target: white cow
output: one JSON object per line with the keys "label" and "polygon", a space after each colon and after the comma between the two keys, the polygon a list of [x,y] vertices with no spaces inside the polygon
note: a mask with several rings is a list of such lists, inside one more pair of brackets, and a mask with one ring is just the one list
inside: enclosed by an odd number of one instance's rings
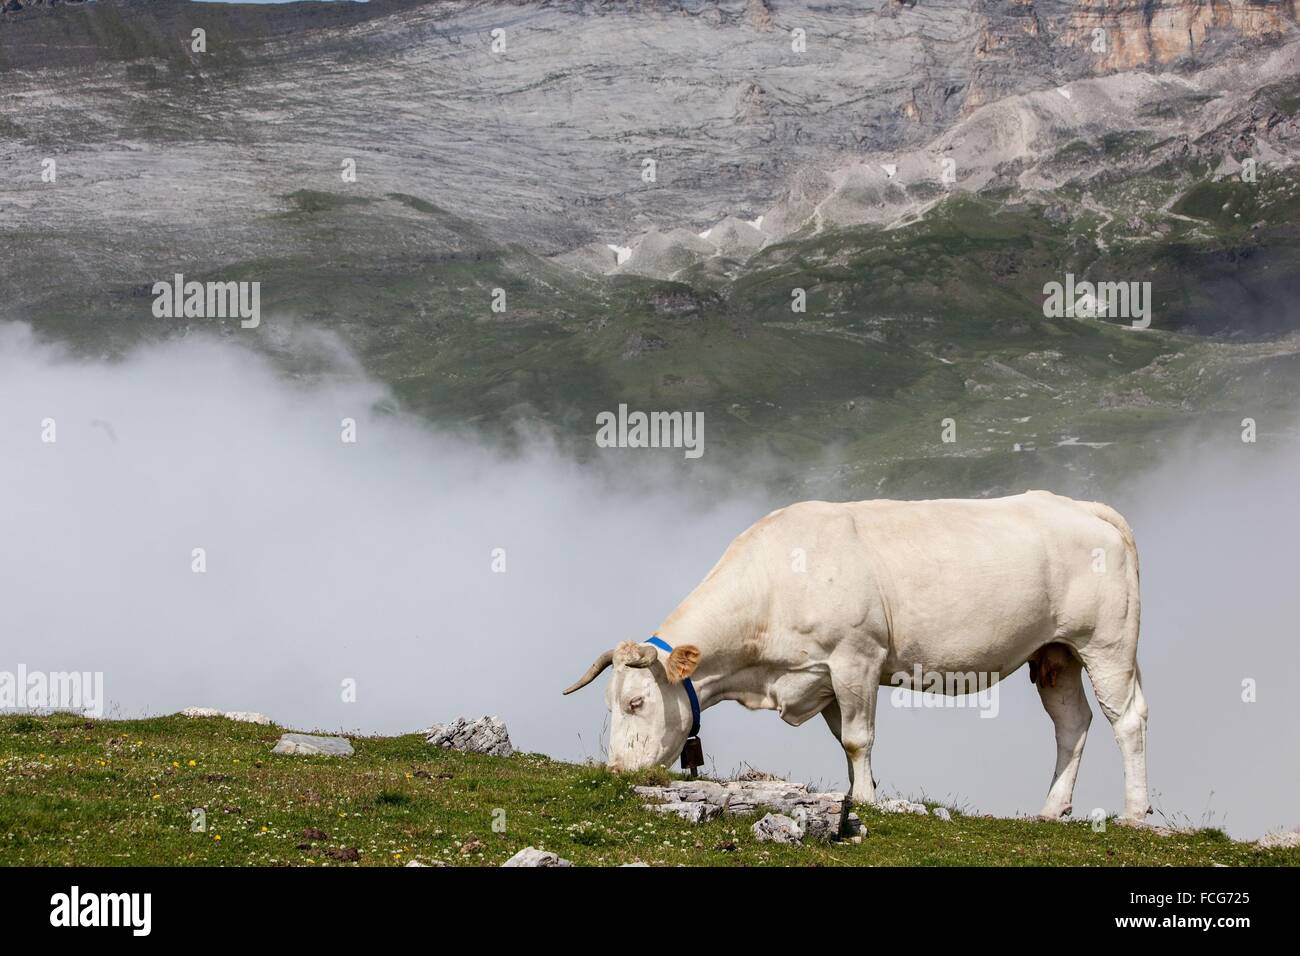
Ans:
{"label": "white cow", "polygon": [[1085,668],[1100,705],[1113,727],[1125,763],[1125,818],[1138,821],[1149,813],[1145,761],[1146,708],[1136,656],[1140,607],[1137,554],[1131,530],[1123,518],[1107,506],[1034,491],[992,500],[804,502],[771,513],[739,536],[699,586],[667,617],[655,635],[672,650],[627,641],[604,653],[565,695],[586,685],[611,664],[615,670],[606,695],[611,712],[610,768],[630,770],[669,762],[683,750],[694,717],[686,687],[692,683],[701,710],[730,699],[752,709],[774,709],[793,726],[821,713],[847,754],[853,799],[869,803],[876,797],[870,762],[878,688],[922,673],[986,675],[990,684],[1028,663],[1045,708],[1055,723],[1057,756],[1054,779],[1041,814],[1052,819],[1067,814],[1091,716],[1081,680]]}

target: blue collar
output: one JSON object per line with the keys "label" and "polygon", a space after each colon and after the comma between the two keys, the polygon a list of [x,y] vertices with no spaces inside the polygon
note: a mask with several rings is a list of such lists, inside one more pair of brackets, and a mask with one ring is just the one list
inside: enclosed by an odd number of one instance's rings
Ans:
{"label": "blue collar", "polygon": [[[689,699],[692,716],[692,726],[689,736],[694,737],[699,736],[701,711],[697,694],[690,678],[683,678],[682,683]],[[656,636],[652,636],[645,642],[671,654],[673,649],[667,642]]]}

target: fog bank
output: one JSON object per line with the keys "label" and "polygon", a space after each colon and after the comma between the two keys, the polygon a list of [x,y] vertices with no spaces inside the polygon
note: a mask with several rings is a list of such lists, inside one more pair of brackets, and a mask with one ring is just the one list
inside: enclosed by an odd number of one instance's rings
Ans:
{"label": "fog bank", "polygon": [[[132,717],[200,706],[261,711],[287,726],[373,733],[409,732],[460,715],[499,714],[519,747],[565,759],[600,758],[604,680],[570,699],[558,694],[606,647],[647,636],[710,568],[732,538],[777,503],[760,491],[711,496],[706,454],[689,484],[680,468],[658,467],[654,451],[609,449],[597,464],[577,465],[542,444],[511,457],[465,438],[444,434],[398,414],[384,388],[352,370],[313,384],[288,382],[263,359],[237,346],[195,339],[147,348],[116,364],[78,362],[34,341],[25,326],[0,324],[0,575],[0,669],[103,671],[110,716]],[[1106,495],[1134,524],[1142,557],[1144,604],[1141,662],[1150,709],[1150,774],[1155,805],[1180,822],[1224,824],[1237,837],[1300,824],[1295,700],[1300,699],[1300,590],[1293,584],[1300,515],[1295,492],[1297,449],[1241,444],[1234,433]],[[980,719],[976,709],[896,709],[882,697],[873,767],[886,792],[930,796],[999,815],[1037,812],[1055,760],[1051,723],[1021,672],[1001,685],[998,719]],[[821,719],[790,729],[775,716],[724,704],[706,712],[702,737],[719,772],[751,765],[836,787],[845,785],[844,758]],[[1096,703],[1075,801],[1076,814],[1121,808],[1120,758]],[[1258,681],[1258,701],[1242,702],[1242,680]],[[340,440],[345,418],[356,420],[356,443]],[[192,571],[195,548],[205,549],[206,572]],[[55,422],[56,442],[41,441],[47,419]],[[347,680],[356,681],[356,702],[343,700]]]}

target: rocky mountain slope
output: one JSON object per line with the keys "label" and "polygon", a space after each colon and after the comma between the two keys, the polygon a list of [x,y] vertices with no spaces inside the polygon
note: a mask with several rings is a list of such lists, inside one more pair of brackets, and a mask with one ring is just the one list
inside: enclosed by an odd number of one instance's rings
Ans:
{"label": "rocky mountain slope", "polygon": [[[370,195],[401,191],[426,197],[500,241],[519,241],[546,255],[594,242],[624,244],[651,229],[703,231],[730,216],[751,220],[768,210],[794,180],[795,195],[766,225],[779,231],[802,221],[800,204],[827,187],[809,168],[834,176],[830,190],[872,193],[885,181],[853,172],[856,161],[897,158],[902,183],[939,178],[934,154],[956,149],[958,185],[979,186],[994,165],[1036,155],[1074,130],[1127,129],[1136,111],[1172,98],[1176,113],[1138,126],[1163,135],[1197,132],[1207,117],[1185,110],[1209,97],[1219,112],[1265,81],[1295,74],[1293,54],[1241,63],[1243,52],[1293,37],[1295,13],[1292,0],[1247,3],[940,0],[913,4],[884,0],[812,6],[800,3],[533,4],[388,0],[363,4],[217,5],[168,0],[104,0],[83,4],[24,4],[0,17],[0,69],[4,69],[6,164],[17,172],[2,193],[10,229],[40,221],[43,232],[102,230],[143,222],[177,255],[207,262],[222,255],[210,234],[238,235],[249,218],[282,210],[284,195],[306,188]],[[1112,83],[1082,83],[1068,102],[1052,91],[1087,77],[1151,68]],[[60,189],[38,190],[41,158],[62,159]],[[357,183],[344,190],[339,165],[349,157],[357,162]],[[191,50],[195,28],[206,30],[206,52]],[[655,182],[643,182],[644,160],[656,161]],[[847,219],[871,222],[883,215],[854,210]],[[1102,50],[1093,50],[1095,29],[1103,30]]]}
{"label": "rocky mountain slope", "polygon": [[[327,360],[301,346],[302,328],[334,332],[406,406],[439,419],[509,432],[522,423],[589,449],[592,416],[621,402],[708,411],[713,447],[777,459],[799,473],[828,448],[857,488],[917,478],[974,492],[1026,481],[1023,452],[1092,472],[1180,424],[1275,400],[1295,378],[1300,216],[1300,47],[1293,0],[939,0],[808,3],[757,2],[525,3],[410,0],[258,6],[159,0],[9,1],[0,15],[0,156],[10,174],[0,186],[0,314],[98,356],[161,336],[217,331],[270,352],[301,373]],[[261,281],[265,322],[256,334],[204,320],[157,321],[150,313],[151,283],[179,272],[188,278]],[[1138,336],[1111,323],[1042,317],[1043,287],[1066,274],[1153,282],[1153,329]],[[955,450],[938,446],[932,423],[957,408],[992,439]],[[791,311],[794,289],[807,295],[807,312]]]}

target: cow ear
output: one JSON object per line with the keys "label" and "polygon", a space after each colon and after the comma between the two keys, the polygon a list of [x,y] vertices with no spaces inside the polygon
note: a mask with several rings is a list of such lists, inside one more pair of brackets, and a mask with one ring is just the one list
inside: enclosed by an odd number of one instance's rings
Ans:
{"label": "cow ear", "polygon": [[699,648],[693,645],[679,645],[673,649],[668,658],[666,670],[671,681],[679,682],[691,676],[696,670],[700,657]]}

